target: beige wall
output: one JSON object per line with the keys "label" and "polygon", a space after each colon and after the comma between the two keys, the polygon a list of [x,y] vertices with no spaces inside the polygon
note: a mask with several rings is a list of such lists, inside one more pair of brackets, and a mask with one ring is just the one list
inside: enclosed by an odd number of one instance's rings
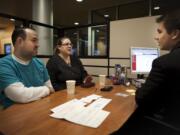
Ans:
{"label": "beige wall", "polygon": [[[158,45],[154,38],[156,34],[157,24],[155,21],[157,17],[158,16],[153,16],[151,17],[145,17],[132,19],[120,20],[116,21],[112,21],[110,24],[110,57],[116,57],[125,58],[129,58],[130,56],[129,51],[130,53],[130,47],[158,47]],[[113,66],[118,63],[118,64],[125,65],[129,67],[130,67],[130,60],[128,59],[118,59],[120,60],[115,59],[111,59],[110,61],[110,65]],[[131,73],[129,69],[128,76],[131,77],[135,77],[135,76],[131,74]],[[111,69],[110,69],[110,74],[113,74],[115,70]]]}
{"label": "beige wall", "polygon": [[155,18],[157,17],[142,17],[144,18],[126,19],[127,20],[112,21],[110,24],[110,57],[129,57],[129,49],[131,46],[140,47],[159,47],[154,39],[157,25],[155,22]]}

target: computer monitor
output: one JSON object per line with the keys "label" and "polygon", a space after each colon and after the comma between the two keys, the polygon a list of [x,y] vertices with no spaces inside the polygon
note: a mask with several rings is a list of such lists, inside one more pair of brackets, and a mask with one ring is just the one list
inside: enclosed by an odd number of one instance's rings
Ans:
{"label": "computer monitor", "polygon": [[150,71],[152,67],[152,64],[153,60],[157,58],[158,56],[159,58],[160,52],[158,48],[154,48],[138,47],[131,47],[130,50],[130,57],[131,73],[134,74],[148,74]]}
{"label": "computer monitor", "polygon": [[4,45],[4,54],[10,54],[12,50],[11,47],[11,43],[7,43],[5,44]]}

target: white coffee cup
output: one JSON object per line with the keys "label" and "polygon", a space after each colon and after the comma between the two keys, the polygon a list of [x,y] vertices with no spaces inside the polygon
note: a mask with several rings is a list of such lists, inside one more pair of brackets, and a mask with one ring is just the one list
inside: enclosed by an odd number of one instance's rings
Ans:
{"label": "white coffee cup", "polygon": [[106,76],[107,75],[99,75],[99,85],[101,86],[105,86]]}
{"label": "white coffee cup", "polygon": [[75,94],[75,85],[76,81],[74,80],[67,80],[66,83],[67,89],[67,93],[70,94]]}

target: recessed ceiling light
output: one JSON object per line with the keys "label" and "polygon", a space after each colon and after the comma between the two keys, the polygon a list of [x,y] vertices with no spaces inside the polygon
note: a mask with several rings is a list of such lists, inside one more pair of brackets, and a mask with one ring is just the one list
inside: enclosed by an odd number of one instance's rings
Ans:
{"label": "recessed ceiling light", "polygon": [[75,0],[78,2],[82,2],[84,0]]}
{"label": "recessed ceiling light", "polygon": [[159,10],[161,8],[159,6],[155,6],[154,9],[155,10]]}
{"label": "recessed ceiling light", "polygon": [[14,21],[16,20],[12,18],[9,20]]}
{"label": "recessed ceiling light", "polygon": [[79,25],[79,23],[77,22],[75,22],[74,25]]}
{"label": "recessed ceiling light", "polygon": [[99,32],[99,30],[96,30],[96,32]]}
{"label": "recessed ceiling light", "polygon": [[108,18],[110,16],[107,14],[105,14],[104,17]]}

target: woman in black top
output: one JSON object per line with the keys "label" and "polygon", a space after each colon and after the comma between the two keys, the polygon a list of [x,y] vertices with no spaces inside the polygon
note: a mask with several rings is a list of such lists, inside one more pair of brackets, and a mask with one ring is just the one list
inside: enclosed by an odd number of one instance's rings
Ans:
{"label": "woman in black top", "polygon": [[81,62],[78,58],[78,57],[71,55],[72,48],[72,44],[69,38],[65,37],[59,39],[57,45],[55,49],[55,54],[50,59],[47,64],[47,68],[50,76],[51,81],[53,86],[56,91],[58,90],[65,89],[66,87],[66,80],[76,80],[76,85],[78,85],[82,83],[84,79],[88,76],[87,73],[83,67],[82,63]]}

